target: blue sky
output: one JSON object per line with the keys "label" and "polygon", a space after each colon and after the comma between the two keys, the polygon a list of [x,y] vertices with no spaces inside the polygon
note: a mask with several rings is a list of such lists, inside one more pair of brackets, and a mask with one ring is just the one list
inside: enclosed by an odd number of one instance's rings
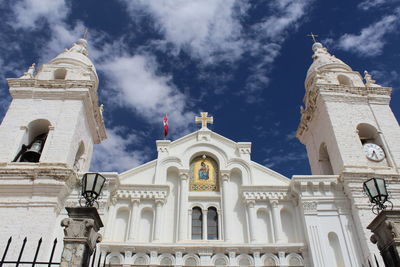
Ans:
{"label": "blue sky", "polygon": [[90,57],[96,66],[100,81],[99,93],[101,102],[105,107],[104,115],[109,139],[95,147],[92,169],[102,171],[124,171],[156,157],[155,140],[163,138],[162,119],[164,112],[169,116],[170,139],[174,140],[199,128],[194,123],[194,116],[203,110],[214,116],[215,124],[209,127],[214,131],[235,141],[251,141],[253,160],[289,177],[295,174],[310,174],[309,166],[304,146],[294,137],[299,121],[304,89],[305,73],[312,62],[311,39],[305,35],[313,32],[319,35],[318,39],[336,56],[358,71],[368,70],[378,84],[394,87],[391,106],[396,117],[400,117],[399,95],[400,77],[399,53],[400,0],[339,1],[287,0],[250,1],[242,0],[84,0],[26,0],[12,1],[2,0],[0,4],[2,23],[0,27],[0,84],[0,117],[3,117],[11,100],[5,78],[20,77],[32,63],[41,64],[46,63],[78,39],[86,27],[91,31],[88,36]]}

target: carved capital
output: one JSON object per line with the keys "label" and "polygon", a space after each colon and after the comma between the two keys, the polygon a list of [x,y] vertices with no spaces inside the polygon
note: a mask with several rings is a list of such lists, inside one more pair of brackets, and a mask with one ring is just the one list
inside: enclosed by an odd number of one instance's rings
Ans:
{"label": "carved capital", "polygon": [[225,182],[229,182],[230,178],[230,171],[220,171],[222,181]]}
{"label": "carved capital", "polygon": [[317,203],[313,201],[306,201],[302,203],[303,205],[303,210],[305,214],[309,214],[316,213],[317,211]]}
{"label": "carved capital", "polygon": [[246,205],[250,208],[253,208],[255,205],[255,200],[253,199],[246,199],[245,201]]}

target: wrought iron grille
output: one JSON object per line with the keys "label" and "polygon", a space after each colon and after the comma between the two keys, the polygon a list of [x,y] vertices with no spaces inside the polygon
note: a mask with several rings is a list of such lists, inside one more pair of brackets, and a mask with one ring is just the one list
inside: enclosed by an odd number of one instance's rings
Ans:
{"label": "wrought iron grille", "polygon": [[[26,236],[22,243],[17,259],[10,259],[7,256],[10,246],[12,242],[12,236],[8,240],[1,258],[0,261],[0,267],[9,267],[13,266],[17,267],[28,266],[28,265],[33,267],[35,266],[39,267],[40,266],[46,266],[50,267],[55,266],[59,266],[60,262],[53,259],[55,250],[58,242],[56,238],[54,239],[50,255],[48,261],[38,261],[38,256],[41,248],[42,242],[42,238],[39,239],[37,243],[34,256],[31,261],[21,260],[28,240]],[[105,267],[105,256],[103,260],[101,254],[96,260],[96,249],[91,257],[91,258],[89,267]]]}

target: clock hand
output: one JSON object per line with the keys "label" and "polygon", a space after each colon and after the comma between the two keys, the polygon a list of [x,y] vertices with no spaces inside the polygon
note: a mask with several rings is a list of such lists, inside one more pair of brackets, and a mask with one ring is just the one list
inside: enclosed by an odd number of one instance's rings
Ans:
{"label": "clock hand", "polygon": [[378,159],[378,157],[374,149],[372,155],[372,158],[375,153],[375,158]]}

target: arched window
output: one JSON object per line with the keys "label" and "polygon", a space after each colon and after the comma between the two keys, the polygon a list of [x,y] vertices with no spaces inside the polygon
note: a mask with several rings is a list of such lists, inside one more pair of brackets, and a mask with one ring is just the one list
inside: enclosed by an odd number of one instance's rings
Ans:
{"label": "arched window", "polygon": [[194,207],[192,210],[192,240],[201,240],[202,238],[202,210],[198,207]]}
{"label": "arched window", "polygon": [[325,143],[322,143],[319,150],[319,162],[321,170],[321,174],[326,175],[333,175],[333,169],[330,160],[327,147]]}
{"label": "arched window", "polygon": [[189,191],[198,191],[202,192],[206,191],[219,192],[219,185],[218,181],[219,181],[218,175],[219,173],[218,169],[218,165],[216,161],[210,157],[205,155],[194,158],[191,162],[190,167],[190,184]]}
{"label": "arched window", "polygon": [[217,211],[215,207],[211,207],[208,209],[207,216],[207,239],[210,240],[217,240],[218,238],[218,215]]}
{"label": "arched window", "polygon": [[352,82],[351,82],[350,78],[344,75],[338,75],[337,78],[340,85],[352,86]]}
{"label": "arched window", "polygon": [[[357,130],[360,141],[363,147],[363,151],[365,155],[369,160],[376,162],[381,162],[385,157],[385,149],[383,145],[382,139],[380,135],[375,127],[369,124],[362,123],[357,126]],[[386,163],[389,164],[389,162]]]}
{"label": "arched window", "polygon": [[114,236],[113,240],[118,241],[125,241],[127,236],[128,223],[129,219],[129,210],[126,208],[119,208],[117,212],[116,219],[114,225]]}
{"label": "arched window", "polygon": [[58,69],[54,71],[54,79],[63,80],[66,78],[67,70],[63,68],[59,69]]}
{"label": "arched window", "polygon": [[328,238],[331,249],[332,253],[333,251],[334,257],[333,259],[335,262],[334,266],[340,267],[344,267],[345,265],[343,255],[341,249],[340,243],[338,237],[335,232],[331,232],[328,234]]}
{"label": "arched window", "polygon": [[13,161],[14,162],[18,161],[21,162],[39,162],[42,153],[47,137],[49,131],[50,121],[43,119],[39,119],[29,123],[27,132],[23,138],[20,151],[18,152]]}

